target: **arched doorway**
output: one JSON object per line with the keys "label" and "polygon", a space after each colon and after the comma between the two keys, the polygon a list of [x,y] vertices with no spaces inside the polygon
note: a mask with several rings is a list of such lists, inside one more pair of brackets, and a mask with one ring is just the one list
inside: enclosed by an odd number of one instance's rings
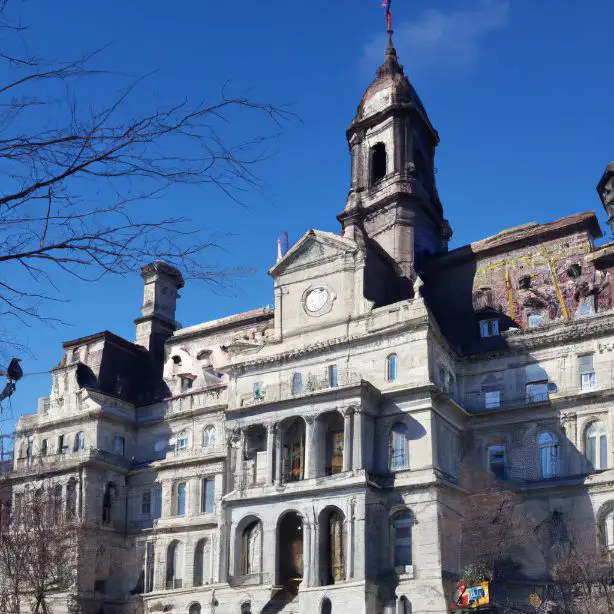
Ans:
{"label": "arched doorway", "polygon": [[324,510],[320,515],[318,524],[320,533],[319,543],[320,545],[319,557],[320,569],[320,586],[331,585],[345,580],[345,543],[346,541],[344,515],[337,509],[331,507]]}
{"label": "arched doorway", "polygon": [[303,524],[301,516],[295,512],[288,512],[281,520],[278,527],[278,534],[277,538],[278,548],[278,573],[279,583],[283,585],[291,592],[296,592],[303,577]]}

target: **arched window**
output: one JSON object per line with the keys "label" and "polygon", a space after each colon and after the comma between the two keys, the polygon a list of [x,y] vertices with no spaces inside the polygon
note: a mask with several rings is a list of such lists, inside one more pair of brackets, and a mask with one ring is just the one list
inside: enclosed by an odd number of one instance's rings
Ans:
{"label": "arched window", "polygon": [[181,571],[180,566],[181,544],[176,539],[169,544],[167,552],[166,579],[166,586],[167,590],[177,588],[181,588],[182,584]]}
{"label": "arched window", "polygon": [[321,609],[321,614],[332,614],[332,604],[330,600],[331,599],[325,598],[322,600]]}
{"label": "arched window", "polygon": [[371,149],[370,156],[371,154],[371,185],[374,185],[386,176],[387,172],[387,163],[386,148],[384,144],[380,142],[375,144]]}
{"label": "arched window", "polygon": [[551,432],[545,431],[540,434],[538,440],[539,446],[541,477],[545,479],[548,479],[556,477],[558,470],[558,442],[555,436]]}
{"label": "arched window", "polygon": [[294,373],[292,380],[292,394],[295,396],[301,395],[303,392],[303,386],[302,377],[301,373]]}
{"label": "arched window", "polygon": [[602,422],[596,421],[590,425],[586,432],[585,450],[586,456],[594,470],[608,469],[607,436],[605,427]]}
{"label": "arched window", "polygon": [[241,575],[249,575],[261,572],[260,571],[261,548],[262,534],[260,522],[256,520],[249,524],[243,531],[241,538],[240,561],[239,567]]}
{"label": "arched window", "polygon": [[201,539],[196,545],[194,557],[194,565],[193,586],[202,586],[209,583],[210,579],[210,557],[211,551],[209,541],[206,539]]}
{"label": "arched window", "polygon": [[408,468],[409,464],[408,453],[408,447],[407,426],[401,423],[397,423],[391,428],[390,443],[390,457],[389,466],[391,471]]}
{"label": "arched window", "polygon": [[320,544],[321,550],[321,567],[322,571],[321,580],[321,585],[331,585],[345,580],[345,534],[344,517],[338,510],[333,509],[328,511],[326,519],[320,519],[320,525],[327,531],[323,536]]}
{"label": "arched window", "polygon": [[203,447],[207,449],[215,447],[216,442],[216,428],[212,425],[207,425],[203,431]]}
{"label": "arched window", "polygon": [[54,487],[52,492],[53,502],[53,519],[55,523],[59,523],[62,517],[62,502],[63,490],[62,486],[59,484]]}
{"label": "arched window", "polygon": [[386,362],[386,379],[388,382],[392,382],[396,380],[397,376],[397,364],[398,360],[396,354],[392,354],[387,357]]}
{"label": "arched window", "polygon": [[393,550],[393,563],[396,568],[412,565],[412,529],[414,522],[413,514],[409,511],[405,511],[397,514],[392,518],[392,528],[391,526]]}
{"label": "arched window", "polygon": [[410,604],[408,600],[405,596],[401,596],[401,597],[398,602],[397,614],[411,614],[411,611]]}
{"label": "arched window", "polygon": [[66,515],[68,519],[72,519],[76,517],[77,507],[77,493],[76,486],[77,484],[75,479],[71,479],[68,483],[66,491]]}
{"label": "arched window", "polygon": [[601,528],[602,534],[602,542],[603,546],[609,549],[614,549],[614,508],[603,517],[603,524]]}
{"label": "arched window", "polygon": [[199,603],[194,603],[190,605],[189,610],[189,614],[201,614],[201,607]]}
{"label": "arched window", "polygon": [[74,451],[78,451],[84,449],[84,433],[81,431],[76,434],[74,444]]}

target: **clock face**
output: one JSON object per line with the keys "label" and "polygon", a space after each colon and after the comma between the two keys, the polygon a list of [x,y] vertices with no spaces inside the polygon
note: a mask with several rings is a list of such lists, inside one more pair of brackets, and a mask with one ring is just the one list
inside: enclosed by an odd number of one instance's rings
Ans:
{"label": "clock face", "polygon": [[322,287],[318,287],[309,291],[305,298],[305,306],[308,311],[312,313],[320,311],[326,304],[328,300],[329,296],[329,291]]}

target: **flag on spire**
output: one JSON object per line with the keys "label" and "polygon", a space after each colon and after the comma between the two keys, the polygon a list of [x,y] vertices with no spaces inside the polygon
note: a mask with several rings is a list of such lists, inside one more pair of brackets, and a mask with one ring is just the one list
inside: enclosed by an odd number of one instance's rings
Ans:
{"label": "flag on spire", "polygon": [[386,17],[387,29],[388,33],[392,33],[392,25],[391,4],[392,0],[384,0],[382,4],[382,7],[386,9]]}

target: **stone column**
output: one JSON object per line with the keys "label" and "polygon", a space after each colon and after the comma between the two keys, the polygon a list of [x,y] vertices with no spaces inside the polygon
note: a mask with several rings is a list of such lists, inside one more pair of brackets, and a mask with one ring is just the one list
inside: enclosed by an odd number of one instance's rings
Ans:
{"label": "stone column", "polygon": [[347,508],[346,533],[347,537],[346,552],[346,580],[350,580],[353,576],[353,569],[355,541],[354,528],[354,519],[355,501],[351,500]]}
{"label": "stone column", "polygon": [[319,554],[320,532],[320,528],[318,523],[317,516],[315,516],[312,528],[312,556],[313,566],[312,585],[317,587],[320,583],[320,559]]}
{"label": "stone column", "polygon": [[244,457],[245,437],[244,430],[240,429],[238,439],[235,443],[236,448],[235,451],[236,457],[235,465],[236,485],[239,490],[243,490],[245,486],[245,476]]}
{"label": "stone column", "polygon": [[275,437],[276,425],[272,423],[267,426],[267,460],[266,481],[266,485],[270,486],[273,484],[274,476],[274,455]]}
{"label": "stone column", "polygon": [[364,413],[357,408],[354,413],[354,417],[353,424],[354,422],[353,443],[353,456],[352,454],[353,467],[355,470],[359,470],[363,468],[363,447],[362,443],[363,439],[364,417]]}
{"label": "stone column", "polygon": [[275,462],[276,466],[275,479],[275,485],[280,486],[282,482],[282,461],[283,457],[282,450],[282,429],[280,425],[278,425],[276,431],[276,457]]}
{"label": "stone column", "polygon": [[345,472],[351,470],[352,444],[351,432],[352,430],[352,418],[353,408],[347,408],[344,412],[344,438],[343,461],[343,471]]}
{"label": "stone column", "polygon": [[303,525],[303,581],[302,585],[307,587],[311,585],[311,528],[309,523],[304,518]]}
{"label": "stone column", "polygon": [[305,464],[304,479],[308,479],[313,477],[313,440],[314,420],[314,416],[305,416],[306,429],[305,432],[305,449],[304,460]]}

